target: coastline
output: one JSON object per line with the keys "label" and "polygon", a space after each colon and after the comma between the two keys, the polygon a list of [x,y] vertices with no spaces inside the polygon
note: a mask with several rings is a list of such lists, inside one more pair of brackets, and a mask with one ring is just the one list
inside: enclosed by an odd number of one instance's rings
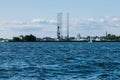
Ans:
{"label": "coastline", "polygon": [[[90,42],[88,41],[25,41],[28,42]],[[91,43],[94,42],[92,43],[97,42],[120,42],[120,41],[93,41],[89,43]],[[25,43],[23,41],[9,41],[12,42],[22,42]]]}

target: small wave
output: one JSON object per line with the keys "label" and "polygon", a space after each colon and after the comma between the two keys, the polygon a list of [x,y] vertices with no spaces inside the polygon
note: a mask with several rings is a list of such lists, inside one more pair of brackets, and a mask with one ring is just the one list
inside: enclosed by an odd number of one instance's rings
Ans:
{"label": "small wave", "polygon": [[120,50],[110,50],[114,53],[120,53]]}
{"label": "small wave", "polygon": [[19,76],[15,76],[7,80],[40,80],[38,78],[32,77],[23,77]]}
{"label": "small wave", "polygon": [[14,60],[12,61],[8,61],[5,63],[1,65],[0,64],[0,69],[11,69],[14,68],[12,69],[19,68],[23,68],[27,66],[29,66],[29,64],[22,60]]}

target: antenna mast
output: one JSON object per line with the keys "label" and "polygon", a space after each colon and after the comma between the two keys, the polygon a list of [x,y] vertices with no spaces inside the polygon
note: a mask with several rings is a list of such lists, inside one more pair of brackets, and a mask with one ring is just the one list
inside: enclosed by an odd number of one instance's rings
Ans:
{"label": "antenna mast", "polygon": [[67,13],[67,39],[69,39],[69,13]]}
{"label": "antenna mast", "polygon": [[62,13],[58,13],[57,16],[57,37],[60,41],[62,38],[61,32],[62,22]]}

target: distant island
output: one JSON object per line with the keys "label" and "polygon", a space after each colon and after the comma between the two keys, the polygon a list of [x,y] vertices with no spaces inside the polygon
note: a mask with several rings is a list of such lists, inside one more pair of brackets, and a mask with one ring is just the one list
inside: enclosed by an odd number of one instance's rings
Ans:
{"label": "distant island", "polygon": [[31,34],[29,35],[24,35],[26,36],[21,35],[17,37],[13,37],[12,39],[6,39],[0,38],[0,42],[90,42],[88,41],[97,42],[120,42],[120,36],[117,36],[113,34],[108,34],[105,36],[92,36],[82,37],[79,35],[76,37],[71,37],[67,38],[69,37],[54,38],[48,37],[38,38],[35,36]]}

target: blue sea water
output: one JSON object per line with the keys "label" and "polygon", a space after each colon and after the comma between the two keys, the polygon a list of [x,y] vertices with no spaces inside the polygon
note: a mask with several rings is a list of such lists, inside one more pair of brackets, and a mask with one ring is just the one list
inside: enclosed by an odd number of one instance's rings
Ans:
{"label": "blue sea water", "polygon": [[98,42],[93,43],[81,42],[31,42],[19,43],[13,42],[9,43],[5,42],[7,43],[0,43],[0,80],[120,80],[120,43],[118,42]]}

